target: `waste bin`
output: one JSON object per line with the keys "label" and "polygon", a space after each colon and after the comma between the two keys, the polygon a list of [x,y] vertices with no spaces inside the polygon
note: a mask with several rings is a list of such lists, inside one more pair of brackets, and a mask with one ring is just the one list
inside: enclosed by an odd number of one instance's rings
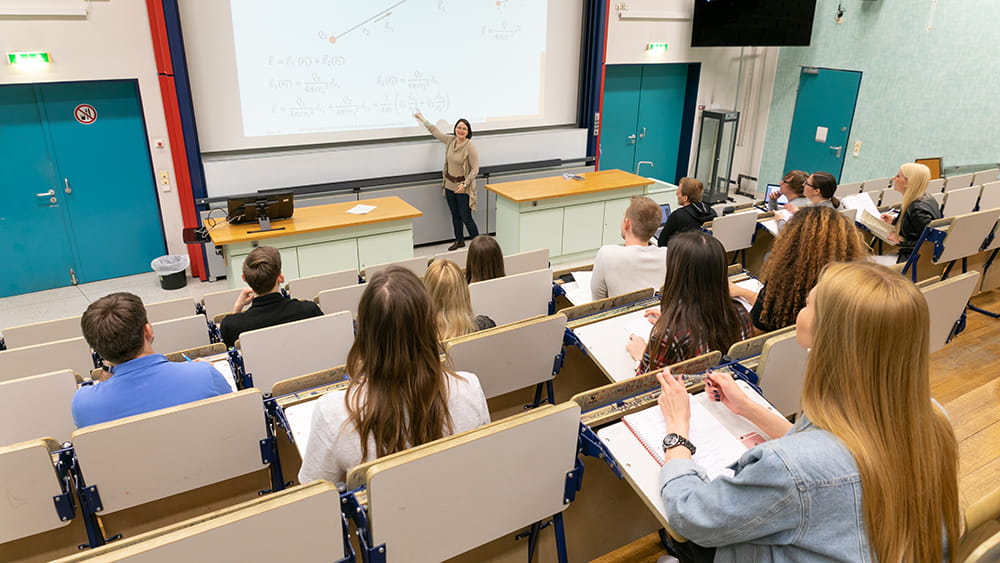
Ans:
{"label": "waste bin", "polygon": [[167,290],[179,289],[185,287],[187,281],[186,270],[189,265],[189,258],[185,255],[165,255],[155,258],[151,263],[151,268],[158,274],[162,289]]}

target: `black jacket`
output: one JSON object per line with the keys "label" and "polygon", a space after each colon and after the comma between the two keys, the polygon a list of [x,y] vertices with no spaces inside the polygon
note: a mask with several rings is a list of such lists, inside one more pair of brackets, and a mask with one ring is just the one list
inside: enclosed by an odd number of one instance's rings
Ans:
{"label": "black jacket", "polygon": [[666,247],[670,238],[675,234],[698,229],[706,222],[714,219],[717,215],[714,209],[704,202],[694,202],[680,208],[669,215],[658,238],[658,246]]}
{"label": "black jacket", "polygon": [[248,331],[323,315],[319,307],[313,301],[303,301],[283,297],[280,293],[272,293],[254,298],[251,307],[246,311],[225,316],[222,320],[220,328],[221,335],[227,347],[234,346],[241,333]]}
{"label": "black jacket", "polygon": [[930,194],[924,194],[922,197],[912,202],[908,208],[897,217],[896,222],[900,221],[898,233],[901,239],[898,245],[899,257],[904,258],[909,256],[925,227],[932,221],[943,217],[940,208],[936,200]]}

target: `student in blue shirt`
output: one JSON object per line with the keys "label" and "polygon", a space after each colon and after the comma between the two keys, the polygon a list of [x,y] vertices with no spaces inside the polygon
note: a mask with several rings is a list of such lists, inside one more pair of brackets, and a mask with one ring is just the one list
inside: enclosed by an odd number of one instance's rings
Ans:
{"label": "student in blue shirt", "polygon": [[957,541],[960,527],[957,441],[946,415],[931,402],[929,390],[929,312],[922,294],[910,281],[884,267],[868,262],[834,263],[825,269],[797,320],[797,340],[810,351],[802,393],[802,410],[794,426],[746,397],[729,377],[712,373],[705,386],[709,396],[749,420],[774,439],[750,449],[734,465],[735,475],[710,480],[691,457],[689,397],[682,384],[668,375],[660,377],[662,392],[659,403],[667,424],[664,465],[660,474],[661,491],[671,527],[690,541],[673,544],[682,561],[943,561]]}
{"label": "student in blue shirt", "polygon": [[90,305],[82,316],[81,325],[86,342],[111,366],[111,376],[103,381],[81,387],[73,397],[72,412],[77,428],[87,426],[186,403],[230,392],[231,388],[220,373],[209,363],[203,362],[170,363],[164,355],[154,353],[152,346],[154,335],[141,299],[131,293],[113,293],[97,300]]}

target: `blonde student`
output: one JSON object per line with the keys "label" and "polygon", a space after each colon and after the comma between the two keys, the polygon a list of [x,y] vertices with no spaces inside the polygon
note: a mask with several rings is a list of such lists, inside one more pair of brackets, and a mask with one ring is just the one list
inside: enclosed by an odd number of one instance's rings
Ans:
{"label": "blonde student", "polygon": [[658,403],[666,421],[665,462],[660,474],[661,492],[670,526],[690,541],[673,545],[682,561],[900,561],[941,562],[956,545],[960,526],[957,441],[946,415],[931,401],[929,385],[929,312],[924,296],[910,281],[882,266],[867,261],[828,265],[797,318],[798,343],[810,351],[802,393],[802,410],[794,426],[745,396],[731,378],[719,373],[710,375],[706,383],[708,396],[754,423],[773,439],[748,450],[735,464],[735,475],[710,481],[691,455],[700,444],[690,442],[690,400],[684,386],[668,374],[660,377],[662,392]]}
{"label": "blonde student", "polygon": [[427,289],[433,305],[438,337],[441,341],[496,326],[495,322],[486,315],[474,315],[471,306],[471,300],[465,276],[457,264],[449,260],[438,259],[431,262],[424,275],[423,282]]}

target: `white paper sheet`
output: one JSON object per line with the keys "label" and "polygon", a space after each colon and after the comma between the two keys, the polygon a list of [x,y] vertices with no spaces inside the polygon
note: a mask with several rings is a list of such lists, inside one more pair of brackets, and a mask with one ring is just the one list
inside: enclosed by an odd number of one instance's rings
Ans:
{"label": "white paper sheet", "polygon": [[361,215],[366,214],[370,212],[376,208],[376,206],[367,205],[363,204],[358,204],[353,207],[346,212],[352,214],[356,214]]}

